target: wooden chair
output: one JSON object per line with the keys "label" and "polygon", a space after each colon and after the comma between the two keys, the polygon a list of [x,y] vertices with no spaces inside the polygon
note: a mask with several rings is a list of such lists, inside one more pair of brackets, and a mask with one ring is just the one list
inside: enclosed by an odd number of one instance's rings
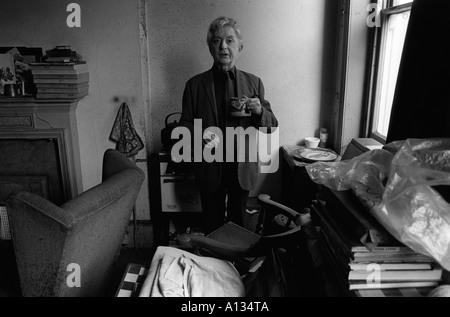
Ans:
{"label": "wooden chair", "polygon": [[255,232],[229,222],[206,236],[187,234],[179,238],[182,243],[195,249],[198,254],[216,257],[232,262],[240,274],[243,280],[247,296],[288,296],[288,290],[285,271],[281,256],[297,248],[304,240],[302,230],[302,224],[308,221],[309,215],[303,215],[288,207],[274,201],[268,195],[262,194],[257,197],[261,208],[259,223]]}

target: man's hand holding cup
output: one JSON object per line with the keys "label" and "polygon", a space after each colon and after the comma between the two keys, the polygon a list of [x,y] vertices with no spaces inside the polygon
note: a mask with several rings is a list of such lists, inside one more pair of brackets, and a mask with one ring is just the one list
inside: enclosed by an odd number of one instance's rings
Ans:
{"label": "man's hand holding cup", "polygon": [[244,95],[244,98],[246,98],[246,112],[249,113],[253,113],[257,115],[260,115],[262,111],[262,106],[258,97],[252,98],[250,98]]}

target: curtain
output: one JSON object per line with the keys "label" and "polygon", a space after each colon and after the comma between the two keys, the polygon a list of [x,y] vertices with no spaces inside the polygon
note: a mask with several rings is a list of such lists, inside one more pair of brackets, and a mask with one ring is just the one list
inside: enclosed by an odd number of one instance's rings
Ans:
{"label": "curtain", "polygon": [[387,139],[388,143],[395,140],[403,140],[409,138],[419,138],[450,137],[450,0],[415,0],[412,7],[397,81]]}

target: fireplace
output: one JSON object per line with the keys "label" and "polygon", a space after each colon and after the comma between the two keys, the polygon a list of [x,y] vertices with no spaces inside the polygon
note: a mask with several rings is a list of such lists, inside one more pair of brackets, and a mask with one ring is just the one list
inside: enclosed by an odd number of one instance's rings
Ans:
{"label": "fireplace", "polygon": [[7,197],[10,193],[25,190],[39,195],[59,205],[65,202],[69,196],[62,176],[58,153],[59,145],[58,139],[52,137],[44,138],[38,134],[28,135],[27,138],[0,138],[0,148],[3,152],[0,156],[0,204],[3,204]]}
{"label": "fireplace", "polygon": [[10,193],[22,190],[33,192],[59,205],[81,193],[82,189],[81,171],[76,118],[76,111],[77,101],[35,100],[31,98],[9,98],[1,97],[0,102],[0,206],[4,205],[4,201]]}

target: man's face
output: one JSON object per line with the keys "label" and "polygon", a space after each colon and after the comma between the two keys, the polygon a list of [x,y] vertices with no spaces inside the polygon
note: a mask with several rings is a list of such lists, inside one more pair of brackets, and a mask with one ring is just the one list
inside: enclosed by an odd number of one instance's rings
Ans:
{"label": "man's face", "polygon": [[228,26],[220,29],[216,31],[211,41],[210,48],[211,55],[213,56],[215,64],[221,68],[221,69],[226,71],[232,68],[235,64],[241,50],[242,50],[242,46],[239,41],[233,28]]}

